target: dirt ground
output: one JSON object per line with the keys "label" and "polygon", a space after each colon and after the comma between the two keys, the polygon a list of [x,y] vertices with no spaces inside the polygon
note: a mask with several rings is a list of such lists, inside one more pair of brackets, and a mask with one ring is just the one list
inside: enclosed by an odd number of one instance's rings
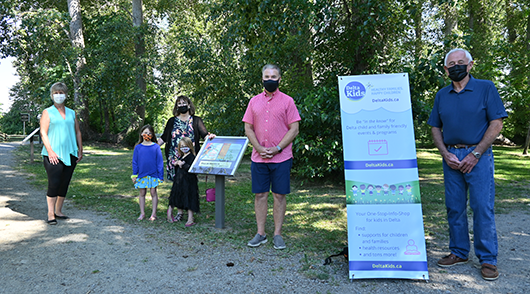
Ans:
{"label": "dirt ground", "polygon": [[71,217],[55,226],[51,226],[46,223],[45,187],[37,188],[29,185],[25,175],[16,171],[14,158],[11,154],[17,143],[0,143],[0,293],[234,293],[528,293],[530,288],[530,209],[496,215],[499,241],[499,269],[501,276],[497,281],[489,282],[480,277],[480,266],[476,257],[467,264],[445,269],[436,266],[436,260],[447,254],[447,240],[428,240],[428,251],[429,281],[380,279],[376,280],[349,280],[347,264],[343,259],[335,259],[331,265],[314,264],[314,268],[330,267],[331,277],[326,281],[310,278],[302,272],[304,254],[273,250],[271,245],[252,248],[216,244],[214,240],[198,240],[189,234],[177,231],[171,236],[161,235],[149,228],[135,224],[127,224],[110,218],[104,214],[76,208],[66,199],[64,212]]}

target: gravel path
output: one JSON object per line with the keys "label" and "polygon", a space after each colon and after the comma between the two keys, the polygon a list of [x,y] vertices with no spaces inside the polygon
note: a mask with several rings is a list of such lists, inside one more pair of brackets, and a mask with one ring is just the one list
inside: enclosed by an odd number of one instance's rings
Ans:
{"label": "gravel path", "polygon": [[447,253],[447,240],[431,240],[428,244],[429,281],[380,279],[349,281],[347,265],[342,258],[336,258],[332,264],[324,267],[322,263],[311,265],[317,272],[325,267],[330,273],[330,279],[323,281],[307,277],[301,270],[303,264],[303,254],[274,250],[269,242],[259,248],[250,248],[199,240],[184,232],[175,231],[173,235],[160,234],[151,228],[140,225],[124,223],[110,218],[106,215],[76,208],[66,199],[64,212],[72,218],[53,226],[46,225],[45,188],[37,189],[29,185],[25,176],[14,169],[15,162],[11,152],[18,144],[0,142],[0,293],[257,293],[528,293],[530,286],[530,209],[497,216],[500,249],[499,270],[502,276],[495,282],[486,282],[480,276],[477,258],[467,264],[448,269],[442,269],[436,266],[436,260]]}

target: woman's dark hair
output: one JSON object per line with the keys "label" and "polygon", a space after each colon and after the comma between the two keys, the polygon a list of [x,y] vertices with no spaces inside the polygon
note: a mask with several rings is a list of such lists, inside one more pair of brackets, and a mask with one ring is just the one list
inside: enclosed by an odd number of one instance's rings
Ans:
{"label": "woman's dark hair", "polygon": [[195,113],[195,107],[193,103],[191,101],[189,97],[182,95],[181,95],[176,98],[174,107],[173,111],[173,115],[176,116],[178,116],[179,112],[178,111],[178,102],[180,101],[186,101],[189,107],[189,113],[192,117]]}

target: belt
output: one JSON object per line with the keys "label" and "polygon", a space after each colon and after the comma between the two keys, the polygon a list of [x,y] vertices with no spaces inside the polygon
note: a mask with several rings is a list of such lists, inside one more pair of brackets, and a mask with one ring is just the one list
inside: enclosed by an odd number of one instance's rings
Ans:
{"label": "belt", "polygon": [[476,144],[474,145],[459,144],[455,144],[453,145],[447,145],[445,146],[449,149],[450,148],[457,148],[455,149],[463,148],[467,148],[465,149],[477,146]]}

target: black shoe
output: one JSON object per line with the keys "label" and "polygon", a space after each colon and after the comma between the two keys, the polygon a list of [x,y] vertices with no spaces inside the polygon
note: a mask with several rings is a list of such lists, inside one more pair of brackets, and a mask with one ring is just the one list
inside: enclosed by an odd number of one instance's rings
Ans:
{"label": "black shoe", "polygon": [[50,225],[56,225],[57,223],[56,219],[52,219],[54,220],[49,220],[46,222]]}
{"label": "black shoe", "polygon": [[66,220],[64,219],[69,219],[69,217],[67,216],[60,216],[55,214],[55,216],[57,219],[61,219]]}

